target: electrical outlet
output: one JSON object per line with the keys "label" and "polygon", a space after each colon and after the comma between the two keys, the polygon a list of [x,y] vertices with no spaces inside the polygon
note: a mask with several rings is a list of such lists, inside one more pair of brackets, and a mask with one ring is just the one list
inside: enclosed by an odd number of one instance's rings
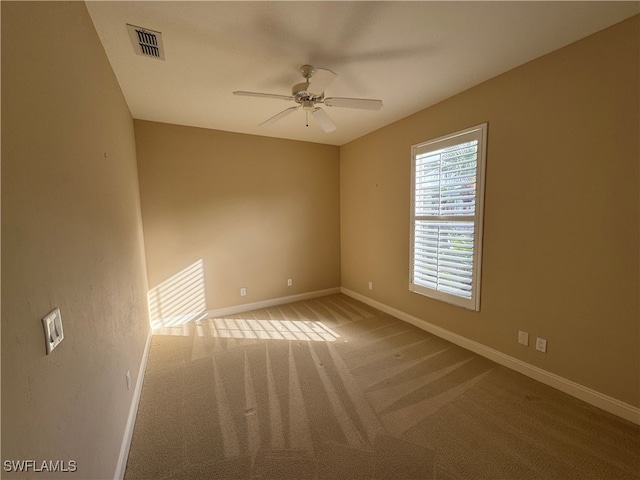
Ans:
{"label": "electrical outlet", "polygon": [[245,296],[247,295],[247,291],[246,288],[242,287],[241,289],[240,287],[240,294],[241,296]]}
{"label": "electrical outlet", "polygon": [[523,331],[519,331],[518,334],[518,343],[528,347],[529,344],[529,336],[528,332]]}
{"label": "electrical outlet", "polygon": [[369,281],[368,284],[368,288],[369,290],[373,290],[373,282]]}
{"label": "electrical outlet", "polygon": [[290,286],[288,287],[292,286],[293,282],[291,278],[290,277],[287,281],[287,286]]}
{"label": "electrical outlet", "polygon": [[546,353],[547,349],[547,340],[539,337],[537,337],[536,342],[536,350],[540,351],[541,352]]}

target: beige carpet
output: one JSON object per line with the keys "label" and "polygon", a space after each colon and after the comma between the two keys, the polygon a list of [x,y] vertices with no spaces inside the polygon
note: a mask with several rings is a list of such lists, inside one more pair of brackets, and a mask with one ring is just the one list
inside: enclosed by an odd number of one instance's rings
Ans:
{"label": "beige carpet", "polygon": [[503,367],[343,295],[337,295],[165,329],[153,337],[126,473],[125,480],[144,479],[345,479],[607,479],[640,478],[640,428]]}

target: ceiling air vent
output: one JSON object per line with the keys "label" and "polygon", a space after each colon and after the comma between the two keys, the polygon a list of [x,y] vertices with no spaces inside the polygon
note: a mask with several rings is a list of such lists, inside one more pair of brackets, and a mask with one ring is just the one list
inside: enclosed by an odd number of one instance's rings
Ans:
{"label": "ceiling air vent", "polygon": [[143,28],[127,24],[127,26],[135,51],[139,55],[164,60],[165,58],[162,40],[162,33]]}

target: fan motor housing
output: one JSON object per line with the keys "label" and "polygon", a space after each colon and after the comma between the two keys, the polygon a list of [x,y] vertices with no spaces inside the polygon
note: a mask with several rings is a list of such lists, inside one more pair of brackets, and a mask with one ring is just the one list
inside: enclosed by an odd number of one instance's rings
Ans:
{"label": "fan motor housing", "polygon": [[294,96],[297,103],[301,104],[308,101],[315,102],[322,100],[322,96],[318,97],[307,91],[308,85],[309,87],[309,82],[305,82],[297,84],[292,87],[292,96]]}

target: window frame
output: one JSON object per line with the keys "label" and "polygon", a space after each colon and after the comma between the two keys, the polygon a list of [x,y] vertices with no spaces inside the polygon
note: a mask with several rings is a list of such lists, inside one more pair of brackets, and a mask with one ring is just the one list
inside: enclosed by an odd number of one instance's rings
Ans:
{"label": "window frame", "polygon": [[[416,144],[411,146],[411,187],[410,210],[410,250],[409,265],[410,269],[409,290],[416,293],[448,303],[476,311],[480,311],[480,304],[483,230],[487,139],[488,133],[488,123],[484,123]],[[471,292],[472,297],[468,298],[434,289],[427,286],[414,283],[416,232],[416,221],[429,217],[426,221],[474,222]],[[454,215],[416,215],[416,178],[417,156],[440,150],[447,147],[458,145],[471,140],[477,140],[475,211],[473,215],[466,216]]]}

